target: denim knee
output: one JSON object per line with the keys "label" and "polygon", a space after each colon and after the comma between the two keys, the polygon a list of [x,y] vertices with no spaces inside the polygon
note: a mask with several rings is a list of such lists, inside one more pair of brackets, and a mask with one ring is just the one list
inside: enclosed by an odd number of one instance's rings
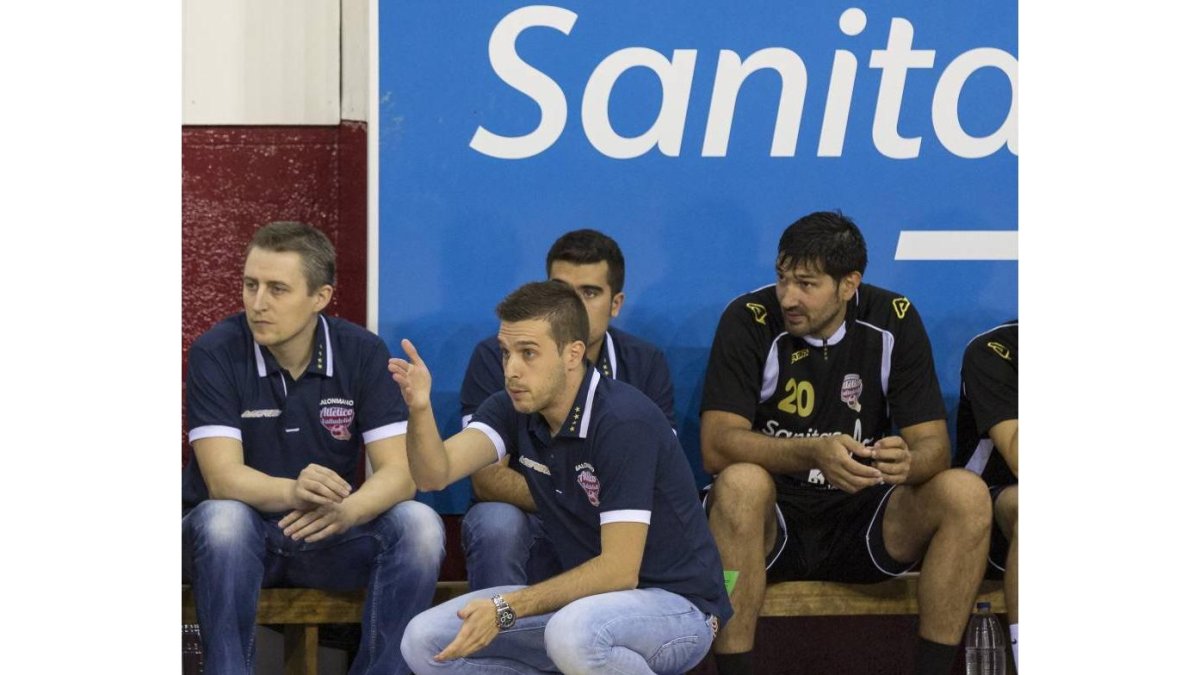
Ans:
{"label": "denim knee", "polygon": [[[420,613],[408,623],[401,640],[401,653],[408,667],[419,674],[439,664],[431,658],[442,651],[449,642],[435,607]],[[455,637],[453,633],[448,636],[450,641]]]}
{"label": "denim knee", "polygon": [[602,629],[602,622],[612,618],[611,616],[599,616],[588,608],[588,604],[575,602],[567,605],[554,614],[545,627],[544,638],[547,653],[560,670],[567,672],[602,672],[603,663],[612,646],[609,634]]}
{"label": "denim knee", "polygon": [[422,503],[409,500],[398,503],[377,517],[375,524],[375,534],[381,538],[384,549],[392,549],[398,542],[400,551],[406,559],[422,561],[435,566],[439,566],[444,555],[445,532],[442,519],[432,508]]}
{"label": "denim knee", "polygon": [[473,547],[484,547],[490,549],[497,547],[508,548],[508,547],[528,549],[529,526],[527,514],[519,508],[511,504],[499,502],[481,502],[470,507],[461,522],[463,548],[467,550]]}
{"label": "denim knee", "polygon": [[261,534],[262,516],[252,507],[240,501],[234,500],[205,500],[195,507],[184,520],[184,541],[192,543],[193,547],[205,546],[214,550],[224,550],[245,544],[249,541],[259,541]]}

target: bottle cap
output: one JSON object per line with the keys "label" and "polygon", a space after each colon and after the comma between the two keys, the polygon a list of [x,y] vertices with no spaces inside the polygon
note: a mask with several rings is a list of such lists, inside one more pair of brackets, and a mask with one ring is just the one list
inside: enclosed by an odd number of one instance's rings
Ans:
{"label": "bottle cap", "polygon": [[990,611],[991,606],[989,601],[982,601],[977,603],[977,610],[982,611]]}

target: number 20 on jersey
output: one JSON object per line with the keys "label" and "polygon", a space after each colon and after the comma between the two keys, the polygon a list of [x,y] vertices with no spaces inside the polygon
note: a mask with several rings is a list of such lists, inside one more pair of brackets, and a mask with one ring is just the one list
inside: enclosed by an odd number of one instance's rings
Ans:
{"label": "number 20 on jersey", "polygon": [[777,406],[780,410],[803,417],[807,417],[812,413],[815,403],[815,395],[813,386],[810,381],[804,380],[797,382],[794,378],[789,378],[784,386],[787,393]]}

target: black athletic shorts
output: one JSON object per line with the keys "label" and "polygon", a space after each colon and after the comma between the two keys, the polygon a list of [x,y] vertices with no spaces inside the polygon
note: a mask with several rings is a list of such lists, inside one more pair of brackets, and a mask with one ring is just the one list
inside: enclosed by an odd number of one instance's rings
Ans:
{"label": "black athletic shorts", "polygon": [[852,494],[843,492],[799,489],[793,492],[778,491],[776,507],[779,529],[774,548],[767,557],[768,581],[817,580],[862,583],[882,581],[912,570],[919,561],[901,562],[889,556],[884,545],[882,531],[884,511],[895,485],[876,485]]}
{"label": "black athletic shorts", "polygon": [[[1003,579],[1009,546],[1009,541],[1003,533],[997,521],[994,518],[991,534],[991,540],[988,555],[988,562],[985,572],[985,579]],[[998,486],[990,486],[989,490],[994,508],[1000,493],[1012,485],[1002,485]]]}

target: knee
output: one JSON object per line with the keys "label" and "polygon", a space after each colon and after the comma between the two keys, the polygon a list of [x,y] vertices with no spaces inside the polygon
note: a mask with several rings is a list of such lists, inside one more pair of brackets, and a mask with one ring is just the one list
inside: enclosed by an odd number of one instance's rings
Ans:
{"label": "knee", "polygon": [[443,641],[444,637],[437,628],[438,624],[432,608],[417,615],[408,623],[401,640],[401,653],[409,668],[418,673],[423,672],[438,664],[432,658],[444,648]]}
{"label": "knee", "polygon": [[510,504],[499,502],[482,502],[472,506],[463,517],[461,525],[464,546],[470,546],[476,543],[486,544],[500,542],[514,542],[525,537],[528,527],[526,514],[519,508]]}
{"label": "knee", "polygon": [[735,463],[725,468],[716,478],[709,496],[710,506],[710,513],[729,522],[758,526],[775,501],[775,489],[774,480],[770,473],[759,465],[748,463]]}
{"label": "knee", "polygon": [[257,538],[262,517],[254,508],[242,502],[234,500],[206,500],[195,507],[185,520],[185,541],[190,542],[194,548],[202,547],[216,551],[231,550]]}
{"label": "knee", "polygon": [[935,503],[945,516],[972,530],[977,530],[982,533],[988,531],[992,522],[992,510],[990,494],[986,485],[977,474],[963,469],[951,469],[942,472],[929,481],[928,485]]}
{"label": "knee", "polygon": [[376,521],[376,532],[383,537],[385,544],[401,553],[406,558],[424,561],[434,565],[439,565],[444,554],[445,533],[442,518],[430,507],[419,502],[409,500],[398,503],[379,516]]}
{"label": "knee", "polygon": [[547,654],[559,670],[565,673],[605,672],[605,655],[611,651],[611,644],[606,639],[606,633],[595,624],[596,614],[587,610],[584,603],[574,602],[555,613],[545,626],[544,639]]}

